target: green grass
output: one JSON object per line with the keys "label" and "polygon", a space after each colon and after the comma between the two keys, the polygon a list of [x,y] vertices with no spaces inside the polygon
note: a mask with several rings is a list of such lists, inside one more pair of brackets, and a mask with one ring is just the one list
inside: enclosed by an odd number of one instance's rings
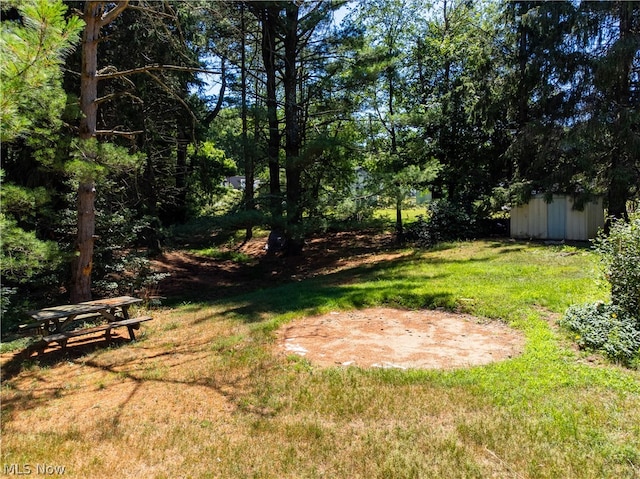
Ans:
{"label": "green grass", "polygon": [[[114,463],[126,477],[263,478],[333,477],[338,478],[640,478],[640,373],[590,357],[574,349],[553,321],[571,304],[607,298],[607,291],[593,281],[597,260],[588,250],[496,241],[479,241],[445,245],[436,251],[406,251],[403,256],[211,302],[191,302],[166,311],[150,322],[147,339],[135,347],[101,351],[79,364],[63,364],[49,368],[31,367],[1,389],[8,411],[3,407],[3,460],[6,464],[52,462],[68,465],[69,477],[112,477]],[[306,315],[384,304],[407,308],[443,307],[509,323],[527,336],[523,355],[500,363],[452,371],[320,369],[301,357],[275,357],[272,348],[277,327]],[[115,404],[119,409],[47,429],[52,407],[66,412],[76,394],[88,399],[82,374],[95,390],[93,416]],[[72,388],[55,387],[57,377],[64,377],[65,367]],[[61,393],[43,401],[51,388]],[[217,406],[222,397],[227,408]]]}
{"label": "green grass", "polygon": [[236,263],[247,264],[254,262],[254,258],[247,254],[237,251],[222,249],[215,247],[207,247],[209,248],[189,250],[191,253],[217,260],[228,260]]}
{"label": "green grass", "polygon": [[26,348],[30,344],[33,342],[30,338],[26,337],[24,338],[20,338],[0,343],[0,353],[4,354],[5,353],[12,352],[17,350]]}
{"label": "green grass", "polygon": [[[417,207],[403,208],[402,213],[402,218],[404,223],[409,224],[416,221],[418,216],[426,216],[426,205],[422,207]],[[374,219],[383,219],[395,223],[396,219],[396,212],[395,208],[378,208],[374,213]]]}
{"label": "green grass", "polygon": [[247,321],[256,321],[268,315],[270,324],[300,316],[326,312],[333,309],[345,309],[388,304],[412,309],[441,307],[475,314],[483,317],[499,319],[526,327],[531,324],[530,318],[539,318],[542,310],[561,314],[571,303],[598,299],[607,294],[592,281],[596,267],[595,258],[587,251],[564,251],[560,248],[500,242],[483,241],[451,244],[441,250],[426,253],[407,250],[407,254],[398,259],[358,267],[330,275],[287,284],[232,298],[226,313]]}

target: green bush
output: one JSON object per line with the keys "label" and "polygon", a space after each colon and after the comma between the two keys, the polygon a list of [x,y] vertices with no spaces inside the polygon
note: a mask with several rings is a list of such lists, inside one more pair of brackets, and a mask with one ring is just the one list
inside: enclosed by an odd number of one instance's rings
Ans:
{"label": "green bush", "polygon": [[125,254],[113,256],[113,262],[103,267],[103,275],[93,282],[92,290],[100,297],[127,295],[138,296],[148,301],[156,295],[159,282],[168,277],[171,273],[162,273],[154,270],[148,257],[144,252],[129,251]]}
{"label": "green bush", "polygon": [[376,202],[370,198],[360,199],[362,198],[346,198],[334,206],[332,215],[335,221],[360,222],[371,219],[375,210]]}
{"label": "green bush", "polygon": [[8,282],[13,285],[28,282],[32,277],[49,269],[55,268],[60,262],[61,254],[56,242],[40,240],[33,231],[25,231],[20,227],[15,219],[0,213],[0,272],[5,286]]}
{"label": "green bush", "polygon": [[601,233],[594,242],[595,249],[600,257],[606,280],[611,284],[611,302],[621,308],[636,320],[636,327],[640,330],[640,216],[636,216],[629,222],[618,220],[612,223],[609,234]]}
{"label": "green bush", "polygon": [[637,327],[635,320],[622,308],[614,304],[599,302],[580,306],[576,305],[569,307],[559,324],[576,334],[576,341],[581,348],[596,350],[601,350],[612,359],[628,365],[640,358],[640,331]]}
{"label": "green bush", "polygon": [[427,218],[419,216],[416,222],[407,229],[406,236],[408,240],[415,241],[419,247],[431,247],[442,242],[467,239],[474,237],[476,233],[476,219],[466,211],[463,206],[454,203],[444,199],[432,201],[427,208]]}
{"label": "green bush", "polygon": [[16,328],[19,323],[23,321],[22,310],[29,308],[29,296],[24,290],[50,287],[57,284],[55,277],[65,256],[56,243],[39,239],[34,231],[26,231],[20,227],[15,219],[0,213],[0,276],[2,285],[0,287],[0,329],[3,334]]}
{"label": "green bush", "polygon": [[602,351],[611,358],[628,365],[640,364],[640,217],[634,217],[629,223],[619,220],[613,222],[608,235],[601,233],[594,242],[594,247],[600,258],[605,278],[611,285],[611,301],[607,303],[601,302],[579,306],[571,306],[566,312],[560,324],[576,334],[576,340],[580,347]]}

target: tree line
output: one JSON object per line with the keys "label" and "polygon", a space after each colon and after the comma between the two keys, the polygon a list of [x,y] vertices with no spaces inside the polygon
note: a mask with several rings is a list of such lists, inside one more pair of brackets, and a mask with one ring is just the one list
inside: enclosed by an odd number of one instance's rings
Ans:
{"label": "tree line", "polygon": [[34,301],[30,291],[46,291],[45,300],[66,293],[74,302],[136,286],[131,272],[149,267],[140,251],[157,251],[168,238],[170,226],[215,212],[226,194],[221,179],[234,174],[246,177],[242,197],[231,199],[229,225],[251,236],[254,226],[265,225],[285,237],[285,254],[301,254],[306,233],[331,221],[355,222],[370,213],[373,205],[384,199],[396,209],[396,234],[400,241],[404,235],[401,211],[408,192],[424,189],[476,219],[489,218],[505,205],[523,203],[533,192],[572,194],[580,203],[602,194],[612,217],[627,218],[628,204],[639,201],[640,168],[639,95],[640,69],[640,2],[408,0],[233,1],[164,1],[76,2],[27,0],[2,2],[2,245],[3,311],[11,300]]}

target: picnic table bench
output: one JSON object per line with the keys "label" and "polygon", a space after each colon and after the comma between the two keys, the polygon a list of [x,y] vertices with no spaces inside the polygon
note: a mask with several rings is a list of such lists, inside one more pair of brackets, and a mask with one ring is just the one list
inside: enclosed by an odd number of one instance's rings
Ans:
{"label": "picnic table bench", "polygon": [[[57,343],[64,349],[69,338],[92,334],[96,332],[104,331],[106,340],[111,341],[111,330],[120,327],[127,327],[131,341],[136,340],[134,330],[139,329],[140,323],[151,320],[151,316],[142,316],[133,318],[129,317],[129,307],[134,304],[141,303],[142,299],[126,296],[118,297],[52,307],[26,312],[32,321],[20,326],[23,331],[34,330],[36,334],[42,335],[43,344]],[[79,323],[92,323],[87,327]]]}

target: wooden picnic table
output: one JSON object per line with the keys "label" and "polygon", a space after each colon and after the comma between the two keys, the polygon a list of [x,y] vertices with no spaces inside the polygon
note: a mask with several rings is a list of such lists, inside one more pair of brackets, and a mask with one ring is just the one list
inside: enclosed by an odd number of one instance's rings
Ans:
{"label": "wooden picnic table", "polygon": [[[139,328],[140,323],[153,319],[147,315],[130,319],[129,310],[131,305],[141,303],[143,299],[127,296],[111,298],[45,308],[44,309],[28,311],[27,315],[34,321],[20,326],[24,329],[34,328],[42,335],[42,339],[45,343],[58,342],[64,349],[69,338],[90,334],[104,330],[107,341],[111,339],[111,330],[120,327],[127,327],[131,341],[135,340],[134,330]],[[81,321],[88,322],[95,325],[87,327],[77,327]]]}

